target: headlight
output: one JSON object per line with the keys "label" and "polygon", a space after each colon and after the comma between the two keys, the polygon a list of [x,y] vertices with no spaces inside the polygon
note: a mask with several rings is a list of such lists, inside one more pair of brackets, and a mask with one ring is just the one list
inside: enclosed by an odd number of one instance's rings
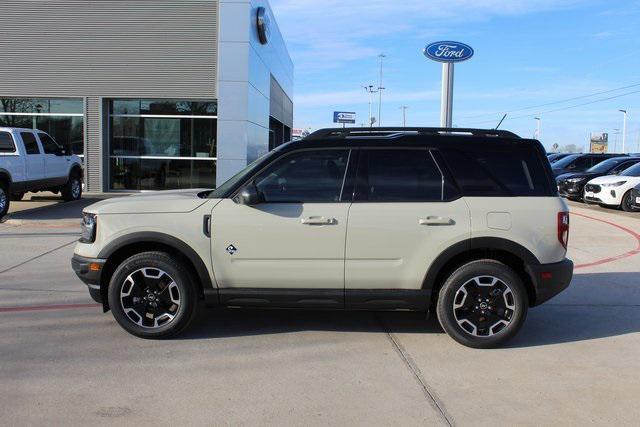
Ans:
{"label": "headlight", "polygon": [[95,241],[97,225],[97,215],[90,213],[83,212],[83,215],[81,225],[81,235],[80,242],[85,243],[92,243]]}
{"label": "headlight", "polygon": [[628,181],[619,181],[617,182],[601,184],[602,187],[617,187],[622,185],[626,183]]}
{"label": "headlight", "polygon": [[587,178],[583,177],[578,177],[576,178],[572,178],[565,180],[570,183],[575,183],[583,181]]}

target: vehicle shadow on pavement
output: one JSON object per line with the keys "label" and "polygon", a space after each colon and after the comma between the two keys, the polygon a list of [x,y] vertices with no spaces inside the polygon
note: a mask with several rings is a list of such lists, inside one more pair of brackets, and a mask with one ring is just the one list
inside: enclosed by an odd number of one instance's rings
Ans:
{"label": "vehicle shadow on pavement", "polygon": [[[82,215],[82,210],[86,207],[99,201],[99,199],[90,198],[92,199],[82,199],[70,202],[63,202],[51,205],[43,206],[37,205],[30,209],[29,208],[10,213],[5,219],[32,221],[48,221],[57,220],[76,219],[79,221]],[[30,202],[26,201],[18,203],[26,204]]]}
{"label": "vehicle shadow on pavement", "polygon": [[[599,339],[640,332],[640,273],[603,273],[577,274],[571,286],[563,294],[547,303],[530,310],[522,330],[506,347],[511,348],[534,347]],[[203,309],[189,329],[177,339],[199,339],[276,334],[308,331],[439,334],[443,332],[433,312],[428,320],[423,313],[399,312],[365,312],[235,309]]]}
{"label": "vehicle shadow on pavement", "polygon": [[427,319],[424,313],[398,312],[371,312],[280,310],[234,309],[203,309],[190,328],[177,339],[198,339],[278,334],[308,331],[394,333],[443,333],[436,319]]}

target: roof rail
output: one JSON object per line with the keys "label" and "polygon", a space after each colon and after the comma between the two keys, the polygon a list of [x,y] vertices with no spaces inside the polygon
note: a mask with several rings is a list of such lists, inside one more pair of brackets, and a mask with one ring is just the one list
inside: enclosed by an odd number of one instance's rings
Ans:
{"label": "roof rail", "polygon": [[481,137],[504,138],[520,138],[519,136],[509,131],[503,130],[486,129],[458,128],[422,127],[369,127],[359,128],[354,127],[350,128],[331,128],[321,129],[312,133],[303,139],[308,140],[313,140],[331,138],[366,137],[393,138],[413,134],[439,136],[462,136]]}

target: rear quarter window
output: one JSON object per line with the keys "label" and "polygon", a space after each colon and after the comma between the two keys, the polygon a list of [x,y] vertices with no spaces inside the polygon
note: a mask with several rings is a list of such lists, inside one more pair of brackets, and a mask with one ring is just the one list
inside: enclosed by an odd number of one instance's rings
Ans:
{"label": "rear quarter window", "polygon": [[12,137],[10,133],[6,132],[0,132],[0,153],[13,153],[17,150],[15,150],[15,145]]}
{"label": "rear quarter window", "polygon": [[481,145],[480,146],[468,149],[445,148],[441,150],[446,163],[463,194],[467,196],[554,196],[540,156],[533,147],[527,146],[514,147],[510,146]]}

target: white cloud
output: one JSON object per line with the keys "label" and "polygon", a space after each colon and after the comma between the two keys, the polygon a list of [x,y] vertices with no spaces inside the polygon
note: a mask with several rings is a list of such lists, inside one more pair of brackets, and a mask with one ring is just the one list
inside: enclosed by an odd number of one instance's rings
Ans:
{"label": "white cloud", "polygon": [[409,38],[416,34],[435,34],[451,25],[489,19],[496,16],[520,15],[570,7],[589,0],[405,0],[401,2],[386,0],[271,0],[272,6],[281,29],[289,45],[297,68],[304,71],[338,67],[345,63],[374,55],[380,50],[382,41],[397,33]]}

